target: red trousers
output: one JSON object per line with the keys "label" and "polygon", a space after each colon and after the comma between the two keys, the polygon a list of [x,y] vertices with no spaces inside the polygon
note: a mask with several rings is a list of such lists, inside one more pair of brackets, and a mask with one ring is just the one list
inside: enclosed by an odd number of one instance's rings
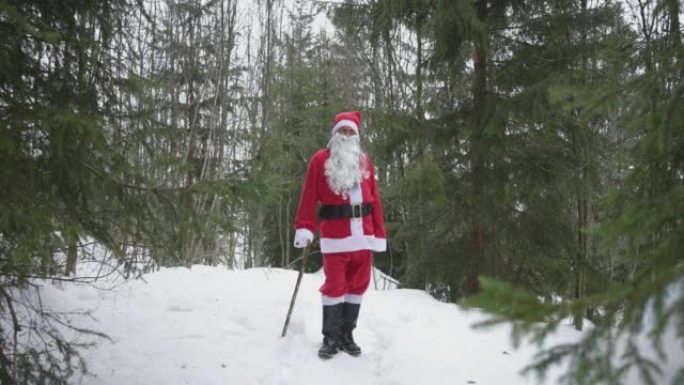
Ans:
{"label": "red trousers", "polygon": [[372,254],[371,250],[361,250],[359,251],[323,254],[323,265],[325,276],[325,281],[319,291],[325,296],[333,298],[342,297],[349,294],[359,296],[366,292],[370,282],[372,262]]}

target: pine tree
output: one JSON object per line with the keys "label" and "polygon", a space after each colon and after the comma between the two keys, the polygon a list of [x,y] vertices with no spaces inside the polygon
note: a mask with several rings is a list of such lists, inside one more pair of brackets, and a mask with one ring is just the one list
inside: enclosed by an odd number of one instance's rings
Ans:
{"label": "pine tree", "polygon": [[[661,364],[674,358],[664,356],[661,350],[663,337],[668,330],[681,328],[682,241],[680,224],[683,212],[677,196],[681,183],[681,118],[672,106],[682,103],[681,84],[681,47],[679,27],[672,29],[682,12],[671,2],[663,2],[658,5],[639,3],[642,26],[655,26],[637,29],[641,36],[620,26],[624,10],[616,7],[612,13],[605,13],[610,7],[583,10],[613,21],[614,35],[603,33],[596,35],[605,38],[602,44],[579,55],[582,64],[596,68],[592,79],[581,71],[583,81],[553,86],[550,101],[561,108],[562,116],[572,116],[574,122],[596,127],[604,136],[603,142],[582,142],[582,151],[590,150],[590,155],[612,144],[620,153],[599,158],[613,168],[601,176],[600,180],[616,182],[595,201],[597,211],[595,227],[579,229],[597,240],[592,261],[582,260],[586,253],[574,259],[573,297],[565,296],[560,303],[539,304],[537,294],[487,279],[483,280],[486,289],[480,297],[471,299],[470,303],[485,307],[508,319],[516,319],[516,333],[540,342],[564,319],[593,315],[594,324],[579,342],[541,350],[536,360],[529,369],[542,373],[562,361],[571,364],[562,382],[572,384],[599,383],[621,383],[629,370],[637,370],[643,383],[657,384]],[[649,334],[657,357],[648,357],[638,347],[637,339]],[[573,183],[586,187],[586,174],[574,172]],[[580,35],[580,43],[588,42],[592,34]],[[682,368],[672,383],[681,383]],[[572,15],[572,11],[566,10],[559,15]],[[575,151],[570,153],[574,158],[582,154]],[[577,296],[577,290],[586,292]]]}
{"label": "pine tree", "polygon": [[[75,369],[85,370],[80,355],[47,320],[48,315],[28,304],[16,302],[15,297],[32,276],[51,276],[61,267],[54,258],[64,249],[72,253],[79,237],[91,236],[116,251],[121,249],[110,234],[118,227],[107,222],[105,211],[120,212],[138,199],[110,175],[119,165],[116,145],[109,142],[105,128],[108,120],[99,95],[112,87],[108,51],[101,49],[109,43],[115,26],[111,23],[118,18],[125,6],[120,2],[73,2],[56,4],[48,1],[7,1],[0,4],[0,28],[3,38],[0,46],[0,159],[3,166],[0,172],[0,292],[2,296],[1,314],[0,375],[4,382],[28,384],[63,383]],[[45,345],[25,340],[17,333],[21,330],[42,335]],[[24,317],[36,316],[37,321],[29,324]],[[49,348],[48,343],[60,348]]]}
{"label": "pine tree", "polygon": [[[260,143],[260,147],[253,166],[259,177],[267,180],[271,187],[267,200],[263,200],[253,209],[266,215],[257,215],[263,219],[262,225],[264,237],[263,263],[272,266],[289,266],[294,260],[294,250],[292,242],[294,236],[293,225],[301,186],[310,156],[327,143],[330,123],[335,112],[343,108],[352,108],[360,94],[348,74],[354,63],[343,62],[346,58],[334,54],[336,48],[325,34],[312,31],[310,23],[320,11],[318,7],[306,6],[304,2],[298,2],[289,17],[291,30],[285,32],[275,51],[283,59],[271,67],[270,104],[271,117],[267,121],[267,130]],[[311,270],[320,266],[314,261],[308,265]]]}

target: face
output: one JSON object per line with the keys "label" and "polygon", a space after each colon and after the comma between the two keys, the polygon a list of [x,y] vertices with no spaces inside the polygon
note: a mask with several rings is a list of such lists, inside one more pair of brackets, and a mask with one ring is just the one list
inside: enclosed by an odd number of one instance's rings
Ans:
{"label": "face", "polygon": [[335,132],[338,133],[341,135],[349,137],[352,136],[356,135],[356,133],[352,128],[345,126],[341,127]]}

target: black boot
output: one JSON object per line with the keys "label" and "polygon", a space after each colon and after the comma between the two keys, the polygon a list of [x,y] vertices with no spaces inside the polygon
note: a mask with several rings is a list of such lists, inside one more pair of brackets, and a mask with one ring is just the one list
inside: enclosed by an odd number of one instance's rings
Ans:
{"label": "black boot", "polygon": [[361,354],[361,348],[355,343],[352,332],[356,325],[360,309],[360,304],[349,303],[345,302],[344,305],[343,320],[341,330],[341,336],[340,349],[353,356],[357,356]]}
{"label": "black boot", "polygon": [[341,332],[341,327],[343,319],[344,304],[342,303],[335,305],[323,305],[323,326],[322,331],[324,336],[323,343],[318,352],[318,357],[325,359],[329,359],[339,351]]}

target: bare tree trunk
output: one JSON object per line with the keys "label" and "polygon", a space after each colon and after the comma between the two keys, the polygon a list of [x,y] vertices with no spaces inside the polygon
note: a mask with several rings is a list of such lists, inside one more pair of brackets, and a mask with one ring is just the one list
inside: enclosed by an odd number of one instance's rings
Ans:
{"label": "bare tree trunk", "polygon": [[[587,296],[587,279],[588,267],[591,262],[591,236],[587,231],[591,225],[592,198],[591,183],[589,172],[591,156],[588,152],[591,145],[592,137],[591,127],[579,124],[573,131],[572,136],[573,151],[577,162],[576,220],[577,242],[576,246],[574,294],[575,299],[581,299]],[[581,62],[582,80],[584,84],[588,83],[587,75],[589,60],[585,54]],[[573,321],[575,328],[581,330],[583,322],[582,315],[577,315]],[[580,38],[583,45],[586,45],[587,30],[582,29]],[[581,0],[581,13],[587,13],[587,0]],[[592,310],[588,308],[586,316],[591,317]],[[576,112],[575,116],[580,115]]]}
{"label": "bare tree trunk", "polygon": [[78,257],[78,236],[75,231],[68,229],[65,232],[67,243],[67,256],[65,274],[68,276],[76,273],[76,269]]}
{"label": "bare tree trunk", "polygon": [[[482,197],[484,191],[485,163],[487,148],[483,136],[484,127],[486,120],[485,114],[487,99],[487,65],[486,48],[480,43],[476,43],[474,58],[473,116],[471,126],[471,188],[472,210],[470,216],[470,237],[472,253],[469,257],[464,288],[464,295],[472,295],[479,291],[478,275],[480,274],[482,265],[485,261],[485,246],[484,234],[481,216],[484,212]],[[477,18],[486,25],[487,9],[487,0],[478,0],[475,4]]]}
{"label": "bare tree trunk", "polygon": [[416,81],[416,115],[418,119],[423,119],[422,94],[423,90],[422,67],[423,58],[422,57],[422,32],[425,16],[422,9],[418,9],[415,16],[416,22],[416,42],[417,46]]}

